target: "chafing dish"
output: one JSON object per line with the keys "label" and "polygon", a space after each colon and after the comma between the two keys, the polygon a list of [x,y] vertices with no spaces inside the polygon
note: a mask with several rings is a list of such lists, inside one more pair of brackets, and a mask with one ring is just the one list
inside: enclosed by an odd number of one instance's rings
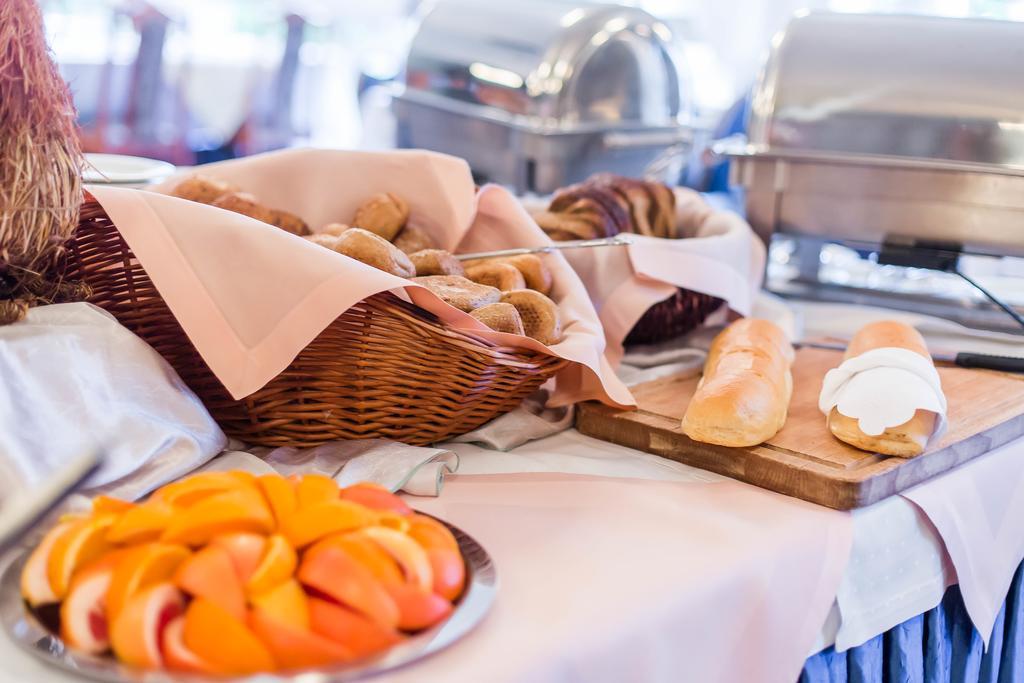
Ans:
{"label": "chafing dish", "polygon": [[509,185],[521,192],[547,193],[601,170],[636,176],[668,149],[683,157],[691,139],[688,105],[671,48],[673,39],[665,25],[640,9],[611,5],[574,4],[548,0],[489,3],[441,0],[424,19],[409,51],[404,88],[395,100],[399,145],[447,152],[467,159],[479,178]]}

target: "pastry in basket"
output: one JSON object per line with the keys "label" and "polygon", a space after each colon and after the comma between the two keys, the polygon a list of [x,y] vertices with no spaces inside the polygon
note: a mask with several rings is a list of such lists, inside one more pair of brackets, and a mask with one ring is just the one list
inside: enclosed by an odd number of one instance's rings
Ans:
{"label": "pastry in basket", "polygon": [[609,174],[597,174],[583,183],[560,190],[556,193],[547,210],[534,216],[540,226],[555,240],[605,238],[621,233],[635,233],[649,236],[671,238],[678,237],[675,213],[675,196],[670,187],[660,183],[621,177]]}
{"label": "pastry in basket", "polygon": [[393,244],[402,251],[409,254],[424,250],[437,248],[437,244],[429,234],[421,228],[407,223],[406,225],[393,240]]}
{"label": "pastry in basket", "polygon": [[460,276],[452,276],[436,275],[430,276],[414,277],[413,281],[424,286],[443,301],[465,312],[469,312],[486,305],[496,303],[501,300],[501,292],[493,287],[479,284]]}
{"label": "pastry in basket", "polygon": [[526,335],[522,319],[516,307],[509,303],[499,302],[481,307],[470,312],[470,315],[492,329],[496,331],[520,335]]}
{"label": "pastry in basket", "polygon": [[275,226],[296,235],[306,235],[310,233],[307,225],[301,218],[281,210],[268,208],[259,203],[250,193],[230,192],[222,195],[212,202],[213,206],[240,213],[261,221]]}
{"label": "pastry in basket", "polygon": [[465,262],[466,268],[474,268],[480,265],[499,263],[511,265],[519,271],[523,278],[525,284],[518,288],[530,288],[547,295],[550,291],[553,283],[553,276],[541,258],[535,254],[522,254],[517,256],[488,259],[476,259]]}
{"label": "pastry in basket", "polygon": [[186,178],[176,185],[171,191],[170,195],[200,203],[211,204],[221,196],[229,193],[238,191],[238,188],[223,181],[200,174],[196,174]]}
{"label": "pastry in basket", "polygon": [[748,318],[736,321],[716,336],[711,345],[704,367],[704,373],[682,419],[682,431],[692,440],[731,447],[753,446],[768,440],[782,428],[786,420],[792,389],[791,365],[794,359],[794,351],[784,332],[770,321]]}
{"label": "pastry in basket", "polygon": [[164,486],[140,504],[99,496],[88,514],[66,516],[48,532],[28,558],[21,575],[21,594],[32,608],[59,602],[59,632],[66,646],[95,656],[108,652],[126,666],[202,675],[241,675],[337,666],[381,653],[449,617],[465,585],[465,565],[457,541],[442,523],[414,512],[401,499],[373,483],[341,488],[330,478],[314,474],[289,478],[236,471],[201,473]]}
{"label": "pastry in basket", "polygon": [[405,278],[414,277],[416,272],[412,262],[407,255],[395,247],[388,241],[369,231],[354,227],[345,231],[335,239],[333,250],[396,276]]}
{"label": "pastry in basket", "polygon": [[409,206],[401,197],[393,193],[388,192],[375,195],[361,205],[356,211],[352,221],[352,225],[372,232],[389,241],[393,240],[399,233],[405,225],[409,216]]}
{"label": "pastry in basket", "polygon": [[521,272],[511,264],[495,260],[491,260],[468,267],[466,271],[466,277],[478,283],[494,287],[504,292],[526,288],[526,282]]}
{"label": "pastry in basket", "polygon": [[[822,390],[820,408],[826,413],[829,430],[841,441],[870,452],[902,457],[912,457],[922,453],[946,412],[946,400],[941,387],[941,382],[923,337],[913,327],[897,321],[882,321],[869,324],[861,328],[850,341],[841,366],[827,373]],[[882,386],[874,382],[892,381],[880,376],[879,372],[891,375],[895,370],[899,386],[881,396]],[[883,406],[888,412],[882,415],[859,414],[859,399],[870,403],[868,413],[876,413]]]}
{"label": "pastry in basket", "polygon": [[556,304],[547,296],[531,289],[523,289],[502,293],[501,302],[512,304],[520,314],[526,335],[546,345],[550,345],[558,343],[562,337],[560,315]]}
{"label": "pastry in basket", "polygon": [[442,275],[454,275],[461,276],[465,275],[462,263],[446,250],[434,249],[425,249],[408,255],[414,266],[417,276]]}

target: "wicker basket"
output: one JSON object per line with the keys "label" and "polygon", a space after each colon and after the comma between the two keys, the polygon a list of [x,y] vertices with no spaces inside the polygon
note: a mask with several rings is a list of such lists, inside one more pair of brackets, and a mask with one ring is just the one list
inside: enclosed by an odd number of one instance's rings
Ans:
{"label": "wicker basket", "polygon": [[67,277],[87,284],[93,292],[89,301],[107,310],[129,329],[153,346],[199,397],[227,434],[253,445],[306,447],[337,439],[387,438],[418,445],[437,442],[469,431],[510,410],[564,366],[566,361],[549,355],[495,344],[471,333],[448,328],[430,313],[387,293],[371,296],[342,314],[297,356],[290,366],[261,389],[241,400],[234,400],[204,362],[101,206],[91,196],[82,207],[78,229],[68,245]]}
{"label": "wicker basket", "polygon": [[662,342],[684,335],[700,326],[710,314],[720,307],[723,300],[712,296],[680,288],[674,295],[650,307],[631,330],[624,341],[624,345],[647,344]]}

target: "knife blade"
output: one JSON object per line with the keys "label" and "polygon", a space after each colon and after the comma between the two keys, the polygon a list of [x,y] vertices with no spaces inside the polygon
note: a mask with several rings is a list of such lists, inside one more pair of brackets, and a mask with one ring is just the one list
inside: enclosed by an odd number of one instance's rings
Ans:
{"label": "knife blade", "polygon": [[[1013,373],[1024,373],[1024,357],[1003,356],[991,354],[964,352],[949,353],[931,353],[933,361],[953,364],[957,366],[966,368],[987,369]],[[842,351],[846,351],[846,345],[838,343],[805,341],[794,344],[793,346]]]}

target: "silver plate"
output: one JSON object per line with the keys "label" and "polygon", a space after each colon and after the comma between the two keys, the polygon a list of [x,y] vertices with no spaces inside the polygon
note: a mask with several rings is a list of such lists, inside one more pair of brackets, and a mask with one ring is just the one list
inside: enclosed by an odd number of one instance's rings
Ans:
{"label": "silver plate", "polygon": [[52,666],[72,674],[100,681],[158,683],[206,681],[244,681],[264,683],[283,681],[309,683],[355,681],[410,665],[453,644],[480,623],[492,604],[498,584],[496,572],[490,556],[474,539],[455,527],[445,523],[455,536],[466,563],[466,588],[451,617],[440,625],[411,637],[377,657],[334,669],[307,670],[280,674],[258,674],[251,676],[213,679],[200,676],[134,669],[123,666],[110,656],[93,656],[73,651],[43,625],[27,608],[20,595],[20,573],[30,551],[25,551],[7,566],[0,581],[0,620],[9,637],[20,647]]}

